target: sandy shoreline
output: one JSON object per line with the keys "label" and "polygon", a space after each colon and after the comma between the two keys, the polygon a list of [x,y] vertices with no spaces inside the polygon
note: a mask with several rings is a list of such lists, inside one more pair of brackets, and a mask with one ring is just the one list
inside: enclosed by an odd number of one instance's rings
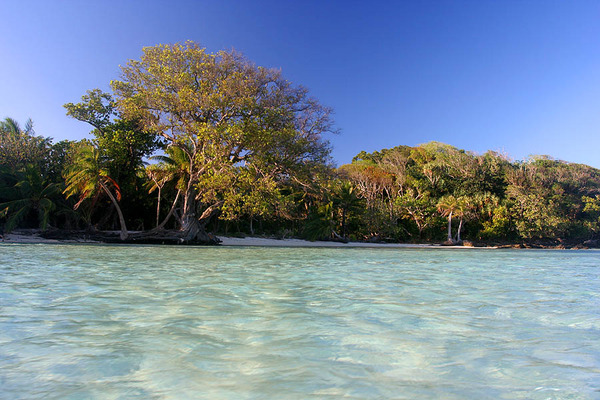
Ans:
{"label": "sandy shoreline", "polygon": [[[316,247],[339,248],[448,248],[471,249],[475,247],[467,246],[445,246],[430,244],[383,243],[348,242],[348,243],[321,241],[310,241],[298,239],[277,239],[254,237],[239,238],[235,237],[217,236],[222,241],[220,246],[247,246],[270,247]],[[49,244],[72,243],[101,243],[96,241],[80,239],[78,240],[60,240],[43,238],[36,234],[27,235],[21,234],[5,234],[3,243],[28,244]]]}
{"label": "sandy shoreline", "polygon": [[[253,237],[239,238],[218,236],[222,241],[221,245],[226,246],[253,246],[276,247],[317,247],[340,248],[424,248],[443,247],[439,245],[423,244],[388,243],[376,243],[354,242],[343,243],[339,242],[319,241],[310,241],[298,239],[274,239]],[[455,248],[471,248],[464,246],[452,246]]]}
{"label": "sandy shoreline", "polygon": [[37,234],[26,235],[22,234],[9,234],[3,234],[3,240],[0,241],[2,243],[8,243],[31,244],[49,244],[72,243],[98,243],[97,241],[87,240],[82,239],[78,240],[63,240],[49,239],[41,237]]}

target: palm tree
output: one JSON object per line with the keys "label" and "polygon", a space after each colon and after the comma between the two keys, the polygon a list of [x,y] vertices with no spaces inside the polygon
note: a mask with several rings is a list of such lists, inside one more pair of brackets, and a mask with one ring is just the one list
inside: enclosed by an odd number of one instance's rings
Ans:
{"label": "palm tree", "polygon": [[17,182],[11,187],[4,188],[6,197],[13,199],[0,204],[0,208],[6,216],[7,220],[5,228],[7,232],[12,230],[33,212],[37,212],[40,229],[46,230],[51,212],[56,209],[56,198],[60,192],[58,184],[47,182],[42,176],[38,168],[33,165],[28,165],[16,174]]}
{"label": "palm tree", "polygon": [[156,221],[156,225],[155,229],[157,229],[159,225],[160,207],[161,209],[162,189],[172,178],[168,172],[169,172],[163,165],[159,164],[154,164],[146,167],[145,172],[150,181],[148,184],[149,189],[148,193],[152,193],[153,191],[157,190],[157,198]]}
{"label": "palm tree", "polygon": [[[118,202],[121,198],[121,193],[118,185],[108,174],[108,170],[98,148],[89,144],[83,144],[77,151],[73,162],[66,175],[66,182],[67,186],[63,193],[70,197],[73,195],[79,195],[79,199],[73,208],[77,209],[84,200],[92,197],[97,198],[103,193],[108,195],[118,214],[121,229],[120,236],[121,240],[127,239],[128,233],[123,215]],[[111,188],[114,190],[115,194],[112,193]]]}
{"label": "palm tree", "polygon": [[0,121],[0,164],[5,164],[15,171],[24,167],[28,164],[34,164],[41,167],[51,145],[51,139],[35,136],[31,119],[28,120],[23,128],[19,124],[17,121],[11,118],[7,118],[3,121]]}
{"label": "palm tree", "polygon": [[453,215],[458,212],[460,213],[461,207],[460,201],[452,195],[450,195],[441,198],[437,205],[438,210],[442,216],[448,216],[448,229],[447,242],[454,243],[452,236],[451,226],[452,220]]}
{"label": "palm tree", "polygon": [[341,222],[340,224],[342,236],[345,240],[347,237],[347,222],[348,214],[360,210],[361,201],[354,190],[356,188],[349,182],[345,181],[343,182],[337,182],[332,189],[332,206],[341,211]]}
{"label": "palm tree", "polygon": [[[165,151],[165,155],[159,155],[151,157],[151,159],[160,160],[159,164],[150,165],[146,168],[146,172],[152,181],[149,187],[149,194],[156,190],[158,191],[157,214],[157,225],[155,230],[159,230],[163,228],[173,214],[179,199],[182,191],[184,191],[189,180],[190,160],[188,153],[181,147],[169,146]],[[175,198],[167,215],[159,225],[159,218],[162,189],[167,183],[174,180],[177,190]]]}
{"label": "palm tree", "polygon": [[478,213],[480,218],[491,220],[493,218],[494,210],[500,205],[500,200],[498,196],[489,192],[485,192],[481,193],[476,193],[472,198],[472,202],[476,212]]}
{"label": "palm tree", "polygon": [[333,221],[333,205],[331,201],[326,201],[319,205],[312,207],[303,228],[303,236],[311,241],[320,240],[331,238],[334,235],[332,219]]}
{"label": "palm tree", "polygon": [[0,132],[7,134],[11,134],[15,136],[25,135],[32,136],[35,134],[33,127],[33,123],[31,119],[27,120],[23,130],[20,125],[15,119],[8,117],[3,121],[0,121]]}
{"label": "palm tree", "polygon": [[460,218],[458,230],[456,236],[456,242],[461,244],[462,240],[460,236],[463,225],[463,221],[471,216],[471,212],[473,208],[473,199],[466,196],[462,196],[456,200],[459,202],[457,208],[454,215]]}

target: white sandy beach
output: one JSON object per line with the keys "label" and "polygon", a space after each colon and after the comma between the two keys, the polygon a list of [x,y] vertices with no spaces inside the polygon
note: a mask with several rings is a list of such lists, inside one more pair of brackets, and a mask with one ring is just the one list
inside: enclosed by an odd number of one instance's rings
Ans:
{"label": "white sandy beach", "polygon": [[218,236],[222,242],[221,245],[226,246],[254,246],[277,247],[325,247],[344,248],[361,247],[376,248],[380,247],[385,248],[412,248],[433,247],[433,245],[427,244],[389,244],[377,243],[351,242],[347,243],[323,241],[310,241],[298,239],[278,239],[251,237],[241,238]]}
{"label": "white sandy beach", "polygon": [[218,236],[221,241],[223,246],[254,246],[277,247],[318,247],[341,248],[461,248],[470,249],[475,248],[470,246],[442,246],[438,244],[418,244],[396,243],[380,243],[350,242],[346,243],[325,241],[310,241],[298,239],[284,239],[280,240],[276,239],[252,237],[240,238]]}
{"label": "white sandy beach", "polygon": [[[347,243],[323,241],[310,241],[298,239],[279,239],[252,237],[240,238],[236,237],[218,236],[221,241],[221,246],[252,246],[275,247],[317,247],[340,248],[456,248],[474,248],[467,246],[454,246],[448,247],[435,244],[417,244],[395,243],[377,243],[351,242]],[[84,240],[59,240],[42,238],[37,234],[28,235],[11,233],[4,235],[3,243],[42,244],[79,243],[98,243],[94,241]]]}
{"label": "white sandy beach", "polygon": [[4,234],[3,238],[0,242],[7,243],[35,244],[48,244],[71,243],[96,243],[95,241],[87,240],[60,240],[43,238],[38,235],[40,234],[23,235],[25,234]]}

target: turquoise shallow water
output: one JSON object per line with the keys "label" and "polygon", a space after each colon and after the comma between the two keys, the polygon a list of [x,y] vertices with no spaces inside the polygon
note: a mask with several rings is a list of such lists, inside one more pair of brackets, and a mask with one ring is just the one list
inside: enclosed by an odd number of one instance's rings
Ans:
{"label": "turquoise shallow water", "polygon": [[335,399],[600,399],[600,251],[570,251],[389,249],[212,248],[2,244],[0,248],[0,399]]}

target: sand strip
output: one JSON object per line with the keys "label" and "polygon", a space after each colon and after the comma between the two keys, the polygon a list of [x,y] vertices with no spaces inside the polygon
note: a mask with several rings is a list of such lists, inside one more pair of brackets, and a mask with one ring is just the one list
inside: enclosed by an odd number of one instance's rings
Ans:
{"label": "sand strip", "polygon": [[[222,236],[218,236],[221,241],[221,246],[251,246],[274,247],[310,247],[345,248],[455,248],[471,249],[474,247],[460,246],[453,246],[449,247],[432,244],[381,243],[375,243],[353,242],[346,243],[323,241],[310,241],[298,239],[277,239],[253,237],[242,238]],[[83,243],[96,243],[98,242],[81,239],[79,240],[59,240],[43,238],[36,234],[29,235],[17,234],[5,234],[3,242],[8,243],[35,244]]]}
{"label": "sand strip", "polygon": [[343,243],[339,242],[317,241],[311,241],[296,239],[281,239],[283,240],[253,237],[239,238],[218,236],[222,241],[221,245],[226,246],[254,246],[277,247],[319,247],[342,248],[460,248],[471,249],[475,247],[461,246],[453,246],[449,247],[445,246],[428,244],[385,243],[375,243],[355,242]]}

